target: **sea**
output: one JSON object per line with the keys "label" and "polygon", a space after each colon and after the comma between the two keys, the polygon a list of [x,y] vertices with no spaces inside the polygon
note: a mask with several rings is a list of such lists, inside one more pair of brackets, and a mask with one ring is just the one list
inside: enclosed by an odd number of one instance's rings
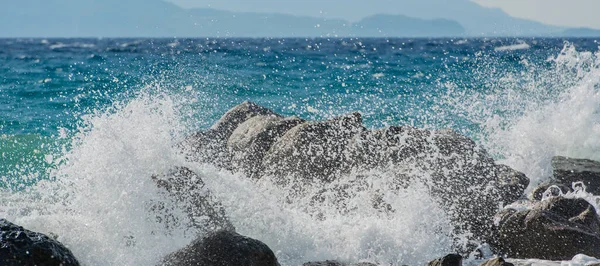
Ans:
{"label": "sea", "polygon": [[[197,236],[182,224],[167,226],[156,220],[148,205],[153,202],[170,202],[149,177],[183,165],[198,173],[240,234],[264,241],[275,253],[282,266],[299,265],[305,262],[336,259],[347,262],[372,262],[384,265],[420,265],[451,252],[454,241],[462,237],[453,234],[451,223],[425,189],[417,186],[393,191],[378,184],[389,177],[377,172],[368,177],[374,189],[380,189],[397,212],[383,214],[370,207],[366,194],[354,193],[344,199],[351,208],[339,212],[332,203],[313,207],[306,198],[290,199],[290,193],[267,181],[253,180],[217,167],[187,160],[177,146],[188,134],[208,128],[230,108],[248,99],[286,116],[295,115],[308,120],[323,120],[354,111],[360,112],[368,129],[402,124],[426,129],[455,129],[486,149],[498,161],[524,173],[531,179],[530,189],[552,176],[551,158],[556,155],[600,160],[600,39],[586,38],[307,38],[89,39],[0,39],[0,216],[29,229],[51,235],[70,248],[83,265],[156,265],[166,255],[185,246]],[[185,220],[185,214],[173,204],[171,214]],[[325,219],[312,215],[316,212],[327,214]]]}

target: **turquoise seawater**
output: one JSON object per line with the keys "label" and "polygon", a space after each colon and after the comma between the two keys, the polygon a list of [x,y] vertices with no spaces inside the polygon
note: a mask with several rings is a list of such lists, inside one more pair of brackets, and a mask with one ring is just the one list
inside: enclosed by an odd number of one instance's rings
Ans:
{"label": "turquoise seawater", "polygon": [[[43,161],[45,151],[64,146],[58,139],[60,132],[76,130],[83,115],[108,109],[144,93],[177,95],[186,101],[178,106],[189,122],[189,131],[208,127],[229,108],[245,100],[254,101],[286,115],[295,115],[308,119],[321,119],[353,111],[361,111],[367,125],[374,127],[398,124],[437,128],[454,128],[475,138],[486,137],[481,130],[481,116],[500,115],[514,117],[527,108],[513,105],[528,102],[513,102],[506,106],[498,99],[488,103],[482,98],[466,98],[475,95],[498,95],[508,92],[538,94],[525,97],[541,99],[556,97],[554,90],[564,91],[564,81],[555,82],[547,73],[555,65],[546,59],[559,55],[567,40],[580,50],[594,51],[598,45],[595,39],[273,39],[2,39],[0,43],[0,132],[2,136],[2,160],[0,174],[13,181],[23,174],[43,175],[48,164]],[[456,107],[456,101],[473,101],[493,105],[482,113]],[[538,87],[536,91],[526,91],[534,82]],[[506,78],[515,78],[510,84],[501,84]]]}
{"label": "turquoise seawater", "polygon": [[[397,214],[384,217],[360,207],[365,200],[359,195],[349,201],[359,206],[352,212],[343,214],[321,207],[331,217],[325,221],[314,219],[304,201],[285,203],[286,192],[268,184],[254,183],[234,174],[183,160],[173,146],[189,133],[209,127],[228,109],[248,99],[284,115],[294,115],[311,120],[319,120],[354,111],[361,112],[367,127],[375,128],[393,125],[408,125],[433,129],[452,128],[472,138],[499,161],[527,174],[535,185],[551,175],[550,158],[555,155],[600,159],[600,61],[597,39],[514,38],[448,39],[316,39],[0,39],[0,185],[2,193],[0,213],[30,229],[56,233],[85,265],[153,265],[165,254],[192,241],[183,229],[166,232],[148,218],[148,203],[164,199],[148,177],[177,165],[185,165],[200,173],[210,189],[219,198],[239,232],[262,240],[274,250],[283,265],[297,265],[310,260],[339,259],[353,261],[364,259],[384,263],[417,265],[448,252],[453,239],[435,203],[420,189],[390,192],[389,200],[398,210]],[[133,236],[137,245],[123,245]],[[382,174],[373,174],[372,182],[382,179]],[[422,213],[416,206],[429,210]]]}

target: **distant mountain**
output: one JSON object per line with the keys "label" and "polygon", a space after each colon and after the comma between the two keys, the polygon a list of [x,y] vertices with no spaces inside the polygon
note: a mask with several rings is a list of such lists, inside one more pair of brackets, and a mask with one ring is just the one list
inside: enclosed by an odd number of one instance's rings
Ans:
{"label": "distant mountain", "polygon": [[302,37],[329,36],[359,36],[366,37],[391,36],[404,37],[429,36],[454,36],[463,35],[464,30],[456,21],[442,20],[426,20],[397,15],[380,15],[369,17],[354,25],[344,20],[297,16],[282,14],[252,13],[240,13],[209,9],[184,9],[170,3],[158,0],[5,0],[9,2],[0,11],[0,36],[5,37],[172,37]]}
{"label": "distant mountain", "polygon": [[[446,19],[455,21],[461,24],[465,29],[468,36],[532,36],[557,35],[566,28],[547,25],[542,23],[530,20],[516,18],[509,15],[500,9],[496,8],[490,8],[481,6],[469,0],[404,0],[400,1],[382,0],[370,0],[368,4],[371,6],[376,6],[381,5],[386,7],[387,13],[403,14],[413,17],[424,19]],[[360,0],[350,0],[358,2]]]}
{"label": "distant mountain", "polygon": [[[557,35],[567,28],[548,25],[534,21],[512,17],[500,9],[484,7],[470,0],[341,0],[260,0],[265,5],[257,5],[253,7],[247,4],[237,5],[239,3],[253,0],[204,0],[196,1],[213,8],[228,10],[242,10],[241,6],[245,9],[251,9],[255,11],[266,10],[272,12],[302,14],[346,19],[352,22],[357,22],[366,17],[379,14],[393,14],[428,20],[439,19],[446,19],[456,21],[464,27],[466,35],[471,36],[538,36]],[[167,0],[183,2],[185,0]]]}
{"label": "distant mountain", "polygon": [[[232,12],[207,8],[197,9],[185,9],[164,0],[0,0],[0,37],[330,37],[358,36],[363,37],[442,37],[465,36],[586,36],[595,34],[591,30],[577,29],[569,30],[532,21],[514,18],[500,10],[482,7],[468,0],[404,0],[400,1],[382,0],[346,0],[357,8],[364,8],[367,12],[377,5],[385,5],[388,15],[374,14],[356,22],[337,19],[281,14]],[[333,1],[322,1],[323,8],[331,5]],[[290,1],[290,7],[301,4],[300,1]],[[337,7],[343,9],[347,5]]]}
{"label": "distant mountain", "polygon": [[466,30],[456,21],[444,19],[440,19],[426,20],[408,17],[403,15],[384,15],[380,14],[367,17],[352,25],[352,31],[355,35],[364,36],[390,37],[397,36],[421,37],[436,36],[448,37],[463,36]]}

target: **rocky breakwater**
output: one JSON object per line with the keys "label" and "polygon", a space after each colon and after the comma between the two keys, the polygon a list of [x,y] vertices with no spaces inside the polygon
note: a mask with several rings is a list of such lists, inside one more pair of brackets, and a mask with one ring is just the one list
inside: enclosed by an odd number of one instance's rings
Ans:
{"label": "rocky breakwater", "polygon": [[[558,157],[553,160],[555,173],[550,182],[541,186],[521,208],[510,208],[516,200],[522,203],[529,180],[525,175],[504,165],[497,164],[485,150],[467,137],[451,130],[436,130],[420,129],[407,126],[394,126],[378,129],[364,128],[360,113],[351,113],[323,121],[308,121],[295,117],[285,117],[257,104],[245,102],[229,110],[212,128],[191,135],[180,145],[190,160],[213,164],[256,180],[266,178],[283,187],[301,194],[304,186],[320,186],[343,198],[343,188],[328,185],[345,175],[369,176],[373,171],[392,176],[400,187],[418,183],[424,185],[452,219],[457,233],[469,233],[476,243],[488,242],[496,255],[505,255],[512,258],[564,260],[581,253],[600,257],[600,222],[595,208],[584,199],[563,196],[571,191],[572,181],[579,181],[578,186],[596,187],[596,162]],[[273,265],[277,262],[265,245],[236,234],[226,217],[226,210],[210,202],[210,198],[197,197],[207,216],[215,218],[214,228],[227,229],[199,239],[186,248],[166,258],[165,265],[178,265],[187,261],[201,261],[209,245],[222,246],[214,252],[227,251],[233,242],[248,261],[260,260],[262,264],[248,265]],[[156,178],[158,184],[176,197],[190,194],[188,180],[202,180],[187,169]],[[305,265],[346,265],[337,261],[310,262]],[[460,265],[462,260],[438,260],[439,264]],[[487,265],[510,265],[500,259],[489,261]],[[385,206],[384,197],[380,197],[378,206]],[[220,259],[210,265],[226,265]],[[192,186],[203,187],[202,183],[191,182]],[[179,263],[175,258],[186,258]],[[464,252],[459,246],[455,251]],[[383,207],[382,211],[393,211]],[[228,256],[214,255],[219,258]]]}
{"label": "rocky breakwater", "polygon": [[[244,102],[228,111],[209,129],[191,135],[181,144],[189,159],[209,163],[244,174],[253,179],[270,178],[282,186],[289,186],[300,191],[305,184],[327,184],[344,175],[376,170],[394,175],[400,185],[418,182],[425,184],[455,222],[458,231],[471,232],[478,240],[483,240],[491,234],[492,218],[501,206],[519,199],[530,181],[524,175],[506,166],[497,164],[483,148],[467,137],[451,130],[433,130],[419,129],[407,126],[395,126],[371,130],[363,127],[361,113],[352,113],[323,121],[305,121],[296,117],[285,117],[252,102]],[[408,174],[405,169],[412,169]]]}

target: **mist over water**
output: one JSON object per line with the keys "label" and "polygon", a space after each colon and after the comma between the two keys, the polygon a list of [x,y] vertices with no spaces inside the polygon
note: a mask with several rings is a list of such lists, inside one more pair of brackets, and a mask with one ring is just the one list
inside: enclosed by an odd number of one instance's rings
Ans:
{"label": "mist over water", "polygon": [[[244,100],[252,100],[287,115],[298,115],[307,119],[323,119],[351,111],[361,111],[369,128],[403,124],[434,129],[450,127],[471,137],[501,162],[525,173],[532,181],[530,188],[551,176],[550,158],[555,155],[599,159],[600,137],[599,54],[589,40],[564,44],[558,40],[536,43],[526,40],[530,47],[516,50],[495,48],[520,43],[512,40],[416,40],[275,40],[258,44],[248,40],[155,42],[148,46],[142,41],[85,40],[58,46],[55,40],[44,44],[23,44],[31,49],[24,59],[1,57],[23,69],[47,68],[46,77],[34,71],[3,71],[15,79],[36,80],[27,86],[0,85],[0,95],[39,103],[27,118],[19,118],[24,111],[16,107],[4,109],[9,115],[1,117],[2,143],[21,143],[22,136],[43,135],[48,149],[35,152],[26,145],[2,146],[2,159],[10,166],[20,164],[27,172],[11,170],[1,173],[4,187],[0,208],[1,216],[29,229],[53,235],[70,248],[83,265],[155,265],[165,255],[186,245],[203,231],[187,226],[187,218],[180,206],[157,187],[151,176],[167,172],[175,166],[185,166],[198,173],[216,200],[220,202],[239,233],[265,242],[275,253],[282,265],[297,265],[310,261],[333,259],[350,262],[367,261],[388,265],[419,265],[450,252],[455,241],[469,237],[453,234],[453,225],[423,184],[415,182],[404,188],[394,183],[393,173],[376,171],[340,176],[332,184],[309,184],[302,194],[278,185],[269,178],[256,180],[209,165],[188,161],[176,145],[190,132],[209,126],[230,107]],[[380,195],[394,212],[373,208],[373,198]],[[427,179],[429,175],[415,166],[397,171]],[[156,202],[165,203],[165,214],[149,211]],[[30,155],[33,161],[25,165],[15,149]],[[65,106],[43,105],[48,98],[60,99]],[[180,222],[166,224],[156,217],[162,215],[172,217]],[[33,63],[38,58],[47,59],[58,50],[64,55],[48,61]],[[324,188],[328,191],[318,205],[312,200]],[[53,110],[50,120],[39,116],[47,110]],[[118,62],[125,62],[126,67],[118,68]],[[143,66],[146,61],[152,62],[152,67]]]}

